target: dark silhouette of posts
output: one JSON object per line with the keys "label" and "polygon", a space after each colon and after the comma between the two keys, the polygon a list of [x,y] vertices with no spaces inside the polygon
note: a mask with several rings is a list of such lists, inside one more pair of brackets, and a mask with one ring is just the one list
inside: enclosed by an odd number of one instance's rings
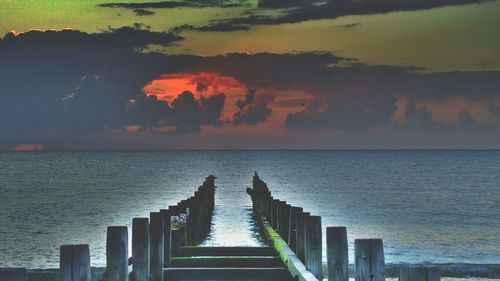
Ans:
{"label": "dark silhouette of posts", "polygon": [[296,250],[295,252],[300,261],[305,264],[305,230],[306,232],[305,226],[307,218],[311,215],[307,212],[303,212],[298,214],[297,218],[296,231]]}
{"label": "dark silhouette of posts", "polygon": [[86,244],[82,245],[64,245],[60,247],[60,281],[91,281],[90,256],[89,246]]}
{"label": "dark silhouette of posts", "polygon": [[126,226],[111,226],[107,228],[106,252],[107,262],[107,281],[128,281],[128,231]]}
{"label": "dark silhouette of posts", "polygon": [[355,239],[355,281],[385,281],[385,263],[384,256],[383,243],[381,239]]}
{"label": "dark silhouette of posts", "polygon": [[27,269],[25,268],[0,268],[0,280],[5,281],[3,280],[10,281],[27,281]]}
{"label": "dark silhouette of posts", "polygon": [[280,204],[280,200],[276,199],[273,199],[272,219],[271,226],[276,230],[278,230],[278,221]]}
{"label": "dark silhouette of posts", "polygon": [[153,281],[163,281],[163,269],[164,261],[163,263],[164,255],[164,232],[164,220],[162,214],[159,212],[151,212],[150,215],[150,272]]}
{"label": "dark silhouette of posts", "polygon": [[322,280],[322,239],[321,216],[310,216],[306,219],[305,228],[305,266],[318,280]]}
{"label": "dark silhouette of posts", "polygon": [[133,269],[132,274],[135,281],[149,281],[150,269],[150,233],[149,218],[134,218],[132,224],[132,255]]}
{"label": "dark silhouette of posts", "polygon": [[328,277],[328,281],[349,281],[348,262],[348,247],[347,232],[346,227],[326,227],[327,253]]}

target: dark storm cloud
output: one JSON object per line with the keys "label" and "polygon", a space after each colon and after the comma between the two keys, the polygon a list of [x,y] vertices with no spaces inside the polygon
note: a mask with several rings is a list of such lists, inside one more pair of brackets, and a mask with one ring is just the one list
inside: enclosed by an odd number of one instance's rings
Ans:
{"label": "dark storm cloud", "polygon": [[238,99],[235,105],[240,109],[236,112],[233,117],[233,124],[236,125],[244,124],[249,125],[255,125],[261,123],[265,121],[270,117],[272,113],[272,109],[270,106],[271,103],[275,101],[274,96],[263,94],[256,94],[256,89],[249,89],[246,95],[244,100]]}
{"label": "dark storm cloud", "polygon": [[8,34],[0,42],[0,133],[0,144],[11,145],[18,143],[46,143],[57,144],[64,143],[64,139],[101,131],[120,130],[129,125],[140,125],[142,130],[158,130],[166,126],[172,127],[170,132],[179,134],[200,131],[200,126],[218,123],[224,98],[224,94],[192,100],[184,98],[190,94],[182,94],[182,100],[176,99],[170,104],[145,95],[142,91],[143,86],[161,74],[175,72],[196,62],[199,58],[135,52],[134,47],[159,41],[166,44],[178,38],[173,35],[142,30],[138,32],[129,28],[123,28],[100,34],[88,34],[72,30],[40,32],[34,31],[18,35]]}
{"label": "dark storm cloud", "polygon": [[183,38],[173,33],[161,32],[153,32],[146,29],[140,29],[136,27],[144,27],[140,24],[135,24],[135,27],[124,27],[117,29],[111,29],[105,32],[101,33],[90,34],[75,30],[65,30],[57,31],[53,30],[41,31],[35,30],[19,34],[11,33],[6,34],[4,38],[0,40],[0,47],[7,48],[29,48],[58,47],[62,48],[79,47],[98,47],[121,48],[127,48],[141,46],[148,44],[155,44],[168,45]]}
{"label": "dark storm cloud", "polygon": [[331,0],[327,1],[313,0],[260,0],[259,5],[260,8],[286,8],[286,10],[280,10],[279,15],[269,15],[269,13],[262,13],[262,9],[255,9],[248,12],[246,16],[223,20],[212,21],[210,25],[213,28],[217,26],[237,26],[241,28],[245,26],[265,24],[272,24],[295,23],[303,21],[321,19],[332,19],[344,16],[353,15],[364,15],[381,14],[399,11],[412,11],[423,10],[447,6],[463,5],[470,4],[478,4],[492,0],[392,0]]}
{"label": "dark storm cloud", "polygon": [[179,33],[186,30],[205,31],[227,32],[241,30],[248,30],[251,28],[245,25],[235,25],[227,23],[218,23],[216,24],[197,26],[195,26],[187,24],[175,27],[171,29],[174,33]]}

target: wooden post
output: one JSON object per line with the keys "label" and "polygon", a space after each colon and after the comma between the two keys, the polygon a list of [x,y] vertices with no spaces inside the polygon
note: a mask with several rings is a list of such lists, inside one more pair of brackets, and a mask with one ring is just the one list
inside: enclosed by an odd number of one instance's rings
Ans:
{"label": "wooden post", "polygon": [[283,240],[289,243],[290,239],[289,235],[290,231],[290,224],[291,206],[288,204],[284,204],[282,208],[282,222],[283,222],[281,238],[282,236]]}
{"label": "wooden post", "polygon": [[303,209],[299,207],[291,207],[290,212],[289,232],[289,243],[288,243],[290,247],[293,251],[296,251],[296,241],[297,221],[297,215],[303,211]]}
{"label": "wooden post", "polygon": [[153,281],[163,281],[163,271],[164,247],[163,243],[164,235],[164,222],[162,214],[158,212],[151,212],[150,215],[150,272]]}
{"label": "wooden post", "polygon": [[384,256],[383,243],[381,239],[355,239],[355,281],[385,281],[385,265]]}
{"label": "wooden post", "polygon": [[322,273],[322,239],[321,216],[310,216],[306,219],[305,238],[305,265],[308,270],[319,280],[323,280]]}
{"label": "wooden post", "polygon": [[435,266],[424,266],[425,270],[425,275],[426,281],[441,281],[441,270],[439,267]]}
{"label": "wooden post", "polygon": [[163,209],[159,212],[163,215],[164,223],[164,254],[164,267],[168,267],[167,268],[171,266],[171,218],[170,211],[165,209]]}
{"label": "wooden post", "polygon": [[133,281],[149,281],[150,267],[150,233],[149,218],[134,218],[132,224],[132,255],[133,269],[132,274],[134,277]]}
{"label": "wooden post", "polygon": [[107,281],[128,281],[128,231],[126,226],[111,226],[107,228],[106,252],[107,260]]}
{"label": "wooden post", "polygon": [[328,281],[349,281],[348,262],[348,247],[347,232],[346,227],[327,227],[326,231],[327,245],[327,253],[328,275]]}
{"label": "wooden post", "polygon": [[86,244],[82,245],[64,245],[60,247],[60,281],[91,281],[90,257],[89,246]]}
{"label": "wooden post", "polygon": [[273,229],[277,231],[278,229],[278,222],[279,208],[280,204],[278,203],[281,202],[277,199],[273,199],[272,221],[272,225]]}
{"label": "wooden post", "polygon": [[301,260],[305,265],[305,242],[306,244],[305,237],[305,225],[306,221],[310,214],[306,212],[302,212],[304,213],[299,213],[297,217],[296,238],[296,254],[300,261]]}
{"label": "wooden post", "polygon": [[27,275],[27,269],[25,268],[0,268],[0,280],[4,281],[26,281],[28,280]]}

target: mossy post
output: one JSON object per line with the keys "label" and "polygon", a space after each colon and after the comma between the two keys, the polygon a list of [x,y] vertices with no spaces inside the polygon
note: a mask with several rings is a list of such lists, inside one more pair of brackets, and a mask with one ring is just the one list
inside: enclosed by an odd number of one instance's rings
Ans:
{"label": "mossy post", "polygon": [[305,264],[305,243],[306,245],[305,236],[305,226],[307,218],[311,215],[307,212],[302,212],[297,215],[296,231],[296,248],[295,252],[300,261]]}
{"label": "mossy post", "polygon": [[305,231],[305,266],[318,280],[322,280],[322,239],[321,216],[310,216],[306,218]]}
{"label": "mossy post", "polygon": [[[90,254],[89,247],[86,243],[82,245],[64,245],[60,247],[60,281],[91,281]],[[13,280],[11,279],[4,279],[7,280]]]}
{"label": "mossy post", "polygon": [[3,280],[10,281],[27,281],[28,279],[27,269],[25,268],[0,268],[0,280],[5,281]]}
{"label": "mossy post", "polygon": [[348,262],[348,247],[347,232],[346,227],[327,227],[326,231],[327,253],[328,281],[349,281]]}
{"label": "mossy post", "polygon": [[164,250],[164,267],[168,267],[167,268],[171,266],[171,218],[170,211],[166,209],[161,209],[160,212],[162,214],[164,222],[163,240]]}
{"label": "mossy post", "polygon": [[132,261],[133,269],[132,274],[135,281],[149,281],[150,269],[150,233],[149,218],[134,218],[132,222]]}
{"label": "mossy post", "polygon": [[296,250],[296,243],[297,239],[296,235],[297,227],[297,218],[300,212],[301,214],[303,210],[301,207],[296,207],[292,206],[290,210],[289,234],[289,241],[288,243],[290,248],[295,252]]}
{"label": "mossy post", "polygon": [[385,281],[385,263],[384,256],[383,243],[381,239],[356,239],[354,247],[355,247],[355,281]]}
{"label": "mossy post", "polygon": [[163,281],[163,272],[164,246],[163,242],[164,236],[164,222],[162,214],[159,212],[151,212],[150,215],[150,273],[154,281]]}
{"label": "mossy post", "polygon": [[128,231],[126,226],[111,226],[107,228],[106,253],[107,281],[128,281]]}

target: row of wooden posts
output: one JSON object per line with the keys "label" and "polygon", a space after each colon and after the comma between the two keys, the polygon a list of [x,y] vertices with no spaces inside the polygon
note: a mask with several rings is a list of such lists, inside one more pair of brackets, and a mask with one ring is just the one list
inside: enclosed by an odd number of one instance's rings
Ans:
{"label": "row of wooden posts", "polygon": [[[107,227],[106,252],[106,272],[101,281],[163,281],[163,269],[171,266],[171,257],[175,255],[180,247],[197,245],[204,240],[210,231],[212,216],[214,208],[215,176],[209,176],[194,194],[189,198],[180,202],[176,205],[150,213],[150,218],[134,218],[132,222],[132,254],[129,258],[128,249],[128,231],[126,226],[111,226]],[[60,247],[60,281],[91,281],[89,245],[65,245]],[[128,269],[131,263],[132,271],[129,277]]]}
{"label": "row of wooden posts", "polygon": [[[308,270],[319,280],[323,280],[322,241],[322,232],[321,217],[306,212],[300,207],[292,206],[286,202],[273,197],[267,185],[256,173],[253,178],[253,189],[252,194],[254,209],[258,215],[264,216],[267,221],[288,245]],[[354,255],[355,259],[354,274],[355,281],[385,281],[385,264],[383,244],[382,239],[354,239]],[[327,259],[328,281],[349,281],[348,247],[347,230],[345,226],[326,227]],[[399,281],[440,281],[441,273],[439,267],[406,265],[401,265],[399,269]]]}

